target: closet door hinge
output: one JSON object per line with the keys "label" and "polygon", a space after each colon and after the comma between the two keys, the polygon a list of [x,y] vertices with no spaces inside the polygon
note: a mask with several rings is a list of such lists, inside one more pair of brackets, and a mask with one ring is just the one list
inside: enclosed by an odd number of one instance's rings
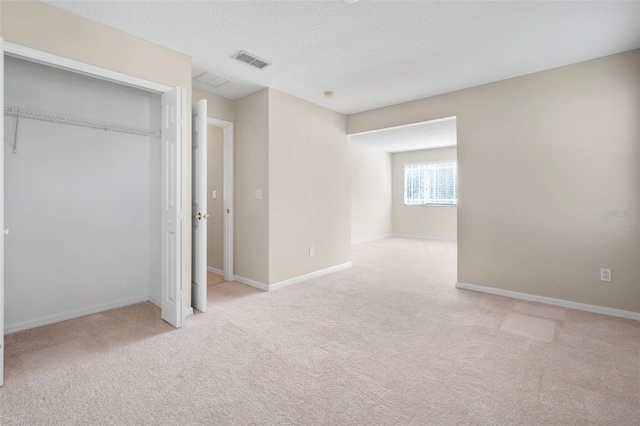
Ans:
{"label": "closet door hinge", "polygon": [[181,209],[180,212],[180,220],[183,221],[184,221],[184,209]]}

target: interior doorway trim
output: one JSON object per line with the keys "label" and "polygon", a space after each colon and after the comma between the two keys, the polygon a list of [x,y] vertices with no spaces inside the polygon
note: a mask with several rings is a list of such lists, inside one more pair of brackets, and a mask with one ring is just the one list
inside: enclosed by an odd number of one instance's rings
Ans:
{"label": "interior doorway trim", "polygon": [[224,273],[223,277],[225,281],[234,281],[234,232],[233,219],[234,215],[233,202],[233,190],[234,138],[234,123],[219,119],[207,117],[207,124],[215,126],[223,129],[223,209],[225,214],[223,216],[223,269]]}

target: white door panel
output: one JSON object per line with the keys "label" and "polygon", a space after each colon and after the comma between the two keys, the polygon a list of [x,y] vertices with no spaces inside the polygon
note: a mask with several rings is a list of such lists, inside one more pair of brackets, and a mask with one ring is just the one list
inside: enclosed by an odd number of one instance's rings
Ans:
{"label": "white door panel", "polygon": [[184,89],[176,88],[162,94],[162,116],[161,193],[162,216],[161,221],[161,318],[176,327],[183,327],[186,312],[184,304],[184,292],[182,268],[183,253],[182,234],[183,227],[182,184],[182,137],[184,115],[185,95]]}
{"label": "white door panel", "polygon": [[192,305],[201,312],[206,312],[207,300],[207,184],[207,100],[202,100],[192,106],[192,239]]}

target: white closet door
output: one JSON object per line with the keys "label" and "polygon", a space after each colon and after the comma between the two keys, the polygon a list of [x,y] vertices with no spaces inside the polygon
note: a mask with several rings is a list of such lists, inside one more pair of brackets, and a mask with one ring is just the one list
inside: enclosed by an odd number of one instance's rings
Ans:
{"label": "white closet door", "polygon": [[186,313],[183,274],[183,227],[184,213],[182,183],[182,167],[184,108],[186,102],[185,91],[181,88],[176,88],[162,95],[162,146],[161,187],[162,207],[161,230],[161,318],[176,327],[183,327]]}
{"label": "white closet door", "polygon": [[192,106],[192,239],[192,305],[201,312],[206,312],[207,302],[207,175],[207,100],[202,100]]}
{"label": "white closet door", "polygon": [[[0,386],[3,386],[4,374],[4,242],[5,236],[8,232],[4,227],[4,146],[0,151],[0,230],[3,231],[0,237]],[[0,37],[0,107],[4,112],[4,52],[3,39]],[[4,115],[0,120],[0,134],[4,135]]]}

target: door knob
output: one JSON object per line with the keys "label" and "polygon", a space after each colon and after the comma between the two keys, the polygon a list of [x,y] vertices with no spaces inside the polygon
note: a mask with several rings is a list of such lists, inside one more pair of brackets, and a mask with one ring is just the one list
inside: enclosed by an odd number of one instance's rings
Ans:
{"label": "door knob", "polygon": [[200,212],[193,216],[194,219],[202,220],[201,219],[205,218],[205,219],[210,217],[209,213],[204,215]]}

